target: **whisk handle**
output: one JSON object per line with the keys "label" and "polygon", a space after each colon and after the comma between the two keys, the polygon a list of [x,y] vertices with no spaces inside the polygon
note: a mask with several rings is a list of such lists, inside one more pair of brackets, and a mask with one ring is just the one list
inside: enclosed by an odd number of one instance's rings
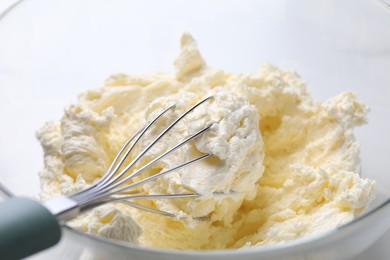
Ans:
{"label": "whisk handle", "polygon": [[27,198],[15,197],[0,203],[0,259],[4,260],[13,259],[20,259],[31,255],[55,245],[60,240],[61,234],[61,229],[56,217],[51,214],[43,205],[38,202]]}

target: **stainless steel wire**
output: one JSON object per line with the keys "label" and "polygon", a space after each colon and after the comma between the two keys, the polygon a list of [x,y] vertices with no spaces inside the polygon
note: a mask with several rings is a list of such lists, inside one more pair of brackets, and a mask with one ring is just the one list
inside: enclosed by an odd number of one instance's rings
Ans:
{"label": "stainless steel wire", "polygon": [[[76,201],[81,212],[103,204],[113,202],[120,202],[135,208],[170,217],[176,217],[175,214],[154,209],[141,204],[135,203],[134,200],[147,199],[164,199],[187,198],[195,198],[202,195],[195,192],[191,193],[175,194],[163,194],[157,195],[145,194],[144,189],[136,190],[145,184],[170,173],[212,156],[212,154],[204,154],[181,164],[177,165],[153,175],[131,183],[129,182],[165,157],[209,130],[216,122],[211,123],[202,129],[191,135],[147,163],[140,168],[129,174],[128,173],[145,155],[158,142],[174,127],[184,118],[198,107],[214,97],[209,96],[199,102],[182,114],[158,134],[139,154],[135,155],[128,165],[124,165],[125,162],[132,153],[137,145],[151,127],[161,118],[167,113],[175,109],[177,105],[172,105],[165,109],[144,127],[139,130],[135,135],[128,139],[115,157],[112,163],[104,175],[95,183],[87,188],[69,196],[70,199]],[[194,219],[203,220],[208,217],[200,217]],[[120,171],[123,166],[125,168]]]}

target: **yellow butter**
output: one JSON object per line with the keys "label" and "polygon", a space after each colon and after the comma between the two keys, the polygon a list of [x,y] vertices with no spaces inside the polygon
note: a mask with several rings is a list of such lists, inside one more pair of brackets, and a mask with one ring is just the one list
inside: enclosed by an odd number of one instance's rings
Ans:
{"label": "yellow butter", "polygon": [[[195,191],[206,195],[200,199],[155,200],[143,202],[148,206],[171,212],[184,217],[209,215],[211,221],[190,221],[178,220],[140,211],[121,204],[105,205],[70,222],[72,226],[93,234],[136,243],[144,246],[181,249],[219,249],[266,245],[285,242],[311,234],[330,229],[350,221],[363,211],[373,197],[375,186],[375,181],[361,178],[356,174],[359,163],[359,146],[353,134],[353,128],[365,123],[368,109],[363,103],[357,102],[355,93],[345,92],[324,102],[312,100],[303,80],[293,71],[280,69],[269,64],[263,65],[257,73],[233,74],[208,67],[202,57],[193,38],[188,34],[184,34],[181,41],[181,51],[175,62],[176,74],[161,73],[133,76],[122,74],[111,76],[103,87],[83,93],[75,103],[67,107],[61,122],[49,122],[36,134],[45,151],[45,167],[40,173],[43,199],[74,192],[90,184],[103,174],[127,138],[136,131],[159,111],[174,103],[179,106],[154,128],[156,132],[193,104],[208,95],[215,95],[215,99],[192,113],[149,153],[144,160],[150,159],[164,151],[172,144],[213,122],[220,121],[203,136],[153,167],[147,174],[169,168],[204,153],[213,153],[214,157],[166,176],[144,187],[149,194],[174,193]],[[226,196],[213,196],[213,192],[225,192]],[[141,147],[148,144],[142,141]],[[232,189],[237,193],[229,194]]]}

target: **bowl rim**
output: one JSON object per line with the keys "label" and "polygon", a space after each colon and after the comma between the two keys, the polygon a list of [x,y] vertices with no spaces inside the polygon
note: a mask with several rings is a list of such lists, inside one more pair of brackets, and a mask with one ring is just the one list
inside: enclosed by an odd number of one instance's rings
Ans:
{"label": "bowl rim", "polygon": [[[93,235],[76,229],[71,227],[64,222],[59,223],[62,228],[78,236],[101,243],[107,244],[111,246],[151,253],[166,254],[181,256],[191,255],[204,256],[213,256],[224,255],[227,253],[237,255],[258,253],[265,254],[279,252],[300,246],[304,246],[321,240],[326,238],[326,237],[338,234],[343,231],[364,221],[370,217],[380,213],[387,208],[390,208],[390,190],[380,187],[376,190],[376,195],[380,193],[386,196],[386,199],[376,207],[362,214],[358,217],[349,222],[337,227],[321,232],[309,235],[283,243],[266,246],[252,246],[243,248],[239,248],[200,250],[188,250],[170,249],[149,247],[123,241],[106,238]],[[0,192],[5,195],[2,197],[9,198],[14,197],[14,194],[10,191],[0,182]]]}
{"label": "bowl rim", "polygon": [[146,252],[169,254],[181,256],[189,255],[206,256],[224,255],[227,253],[237,255],[257,253],[256,254],[262,253],[263,254],[274,252],[278,252],[299,246],[301,246],[321,240],[325,238],[339,233],[350,228],[351,226],[355,226],[372,216],[380,213],[387,208],[390,208],[390,190],[382,188],[378,188],[376,193],[384,193],[387,198],[382,203],[349,222],[337,227],[318,233],[309,235],[283,243],[266,246],[253,246],[235,249],[197,250],[189,250],[169,249],[148,247],[126,242],[97,236],[75,229],[64,223],[61,224],[63,228],[77,235],[100,242],[107,243],[119,247]]}

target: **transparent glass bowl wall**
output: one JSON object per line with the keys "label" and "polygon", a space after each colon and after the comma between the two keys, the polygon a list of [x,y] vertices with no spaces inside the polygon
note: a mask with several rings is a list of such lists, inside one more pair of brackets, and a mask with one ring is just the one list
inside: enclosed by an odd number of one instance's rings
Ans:
{"label": "transparent glass bowl wall", "polygon": [[[210,66],[234,72],[252,72],[257,70],[262,62],[268,61],[280,67],[296,69],[308,83],[308,87],[315,98],[323,100],[346,90],[351,90],[359,93],[359,98],[371,107],[368,125],[356,130],[357,136],[362,145],[362,176],[376,179],[381,187],[390,189],[388,154],[390,126],[390,72],[390,15],[386,8],[374,1],[304,1],[153,1],[149,0],[137,2],[114,0],[65,1],[32,0],[23,1],[4,16],[0,23],[0,84],[1,88],[0,115],[0,180],[16,194],[34,196],[40,191],[37,173],[42,167],[42,152],[33,134],[47,120],[60,118],[64,106],[71,102],[84,90],[101,86],[105,78],[112,73],[125,72],[129,74],[160,71],[173,71],[171,64],[178,51],[180,34],[185,31],[191,32],[197,40],[204,57]],[[167,252],[143,249],[93,238],[65,228],[62,245],[48,253],[69,256],[75,258],[98,252],[102,255],[153,257],[167,258],[174,257]],[[320,252],[328,250],[335,259],[340,256],[341,243],[338,239],[346,239],[349,233],[344,233],[329,241],[319,240],[326,247],[305,240],[292,248],[293,243],[271,249],[247,249],[234,252],[220,252],[209,255],[215,257],[245,257],[254,258],[276,256],[320,255],[330,257]],[[349,255],[358,253],[374,240],[367,238],[359,248],[350,249]],[[205,253],[182,253],[172,253],[177,257],[206,257]],[[379,232],[370,237],[378,237],[387,226],[375,218]],[[351,230],[355,238],[365,227],[357,224]],[[383,216],[384,208],[373,216]]]}

